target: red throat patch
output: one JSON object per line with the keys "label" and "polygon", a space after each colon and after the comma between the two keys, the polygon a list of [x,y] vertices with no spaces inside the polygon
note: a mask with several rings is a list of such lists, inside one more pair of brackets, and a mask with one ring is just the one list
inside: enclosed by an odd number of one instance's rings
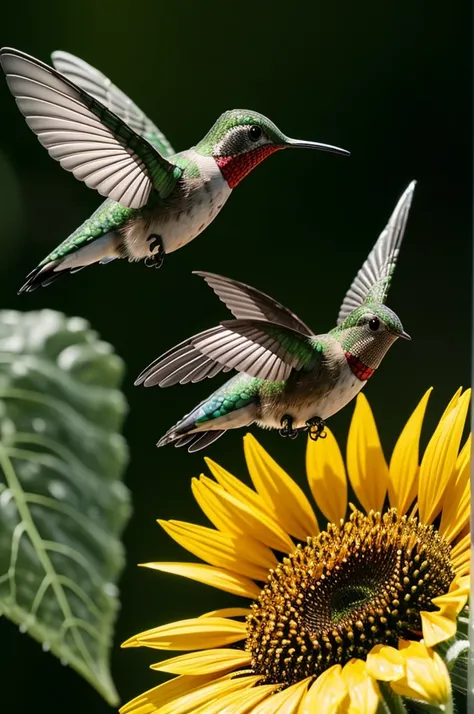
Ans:
{"label": "red throat patch", "polygon": [[244,177],[250,173],[252,169],[260,163],[271,154],[283,148],[283,147],[272,145],[265,145],[236,156],[216,157],[215,160],[219,167],[224,178],[232,190]]}
{"label": "red throat patch", "polygon": [[350,368],[353,373],[359,380],[364,381],[368,380],[374,373],[375,370],[371,369],[355,356],[348,352],[345,352],[346,359]]}

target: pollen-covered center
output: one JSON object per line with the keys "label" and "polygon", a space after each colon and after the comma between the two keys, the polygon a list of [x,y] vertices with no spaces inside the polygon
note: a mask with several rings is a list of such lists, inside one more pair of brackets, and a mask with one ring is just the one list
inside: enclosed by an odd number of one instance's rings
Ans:
{"label": "pollen-covered center", "polygon": [[396,646],[399,638],[421,638],[420,611],[435,609],[431,599],[447,592],[455,574],[450,561],[450,547],[432,526],[420,524],[416,518],[398,517],[396,510],[392,509],[384,514],[353,512],[349,520],[338,526],[330,524],[327,530],[308,540],[306,546],[300,545],[271,574],[248,618],[247,649],[252,653],[252,669],[265,677],[263,682],[290,684],[307,677],[317,675],[333,664],[343,664],[353,657],[364,658],[374,645],[383,643]]}

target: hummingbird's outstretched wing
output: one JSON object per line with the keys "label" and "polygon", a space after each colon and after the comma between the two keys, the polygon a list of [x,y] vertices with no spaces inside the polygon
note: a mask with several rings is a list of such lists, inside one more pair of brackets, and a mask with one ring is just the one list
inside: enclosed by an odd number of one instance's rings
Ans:
{"label": "hummingbird's outstretched wing", "polygon": [[163,199],[170,194],[181,174],[181,170],[158,153],[147,140],[140,136],[107,108],[54,69],[30,56],[11,48],[3,48],[0,52],[0,63],[6,75],[8,86],[28,124],[51,156],[60,162],[62,166],[90,187],[128,208],[137,209],[145,205],[154,187]]}
{"label": "hummingbird's outstretched wing", "polygon": [[194,339],[207,337],[217,332],[221,332],[222,328],[218,326],[204,331],[182,342],[156,359],[142,371],[135,381],[135,387],[142,384],[146,387],[158,385],[163,388],[179,383],[183,384],[201,381],[207,377],[211,378],[221,372],[228,372],[230,368],[211,359],[197,350],[192,344]]}
{"label": "hummingbird's outstretched wing", "polygon": [[255,319],[272,321],[296,330],[303,334],[310,336],[314,334],[305,323],[286,307],[269,296],[246,284],[219,275],[201,271],[192,271],[202,277],[237,319]]}
{"label": "hummingbird's outstretched wing", "polygon": [[197,335],[192,340],[192,345],[202,354],[230,369],[234,369],[263,380],[272,381],[286,380],[293,369],[299,370],[313,366],[316,360],[320,358],[320,354],[311,344],[307,336],[298,331],[275,322],[253,319],[239,319],[221,322],[220,329],[214,331],[209,335]]}
{"label": "hummingbird's outstretched wing", "polygon": [[337,324],[340,325],[352,311],[366,302],[385,302],[398,257],[401,243],[403,239],[416,181],[412,181],[399,200],[386,227],[382,232],[367,259],[357,274],[341,305],[338,317]]}
{"label": "hummingbird's outstretched wing", "polygon": [[319,354],[309,343],[307,335],[277,323],[260,320],[230,320],[195,335],[166,352],[145,368],[135,381],[135,385],[168,387],[178,383],[198,382],[207,377],[211,378],[221,372],[226,372],[232,369],[269,381],[276,381],[286,379],[293,368],[298,370],[313,365]]}
{"label": "hummingbird's outstretched wing", "polygon": [[[200,345],[205,344],[207,350],[211,349],[207,338],[214,336],[221,341],[226,334],[228,339],[232,336],[224,332],[222,327],[218,326],[205,331],[184,341],[162,355],[149,365],[136,379],[135,385],[168,387],[178,383],[184,384],[214,377],[220,372],[226,372],[233,368],[238,369],[233,362],[228,366],[218,361],[212,356],[200,350]],[[198,275],[203,277],[236,318],[246,320],[269,321],[283,326],[297,332],[300,337],[314,336],[309,327],[290,311],[272,298],[245,284],[214,274],[201,271],[193,271]],[[239,337],[237,352],[241,347],[243,336]],[[291,371],[291,367],[287,368],[280,365],[285,373]],[[274,356],[271,352],[268,356],[272,361]],[[265,366],[270,370],[271,363]],[[282,360],[277,360],[279,365]]]}
{"label": "hummingbird's outstretched wing", "polygon": [[141,136],[147,139],[166,159],[176,153],[168,140],[159,129],[131,99],[108,79],[104,74],[81,59],[69,53],[62,51],[54,51],[51,56],[54,67],[62,74],[72,81],[78,87],[99,101]]}

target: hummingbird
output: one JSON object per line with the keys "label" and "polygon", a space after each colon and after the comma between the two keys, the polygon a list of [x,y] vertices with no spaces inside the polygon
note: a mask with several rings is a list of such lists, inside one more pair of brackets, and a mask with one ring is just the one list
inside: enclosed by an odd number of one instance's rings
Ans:
{"label": "hummingbird", "polygon": [[336,326],[327,333],[317,335],[296,315],[274,299],[245,284],[216,274],[198,272],[235,317],[185,340],[150,364],[137,378],[135,385],[166,387],[178,383],[194,382],[234,369],[239,372],[183,418],[160,439],[158,446],[174,443],[177,447],[186,446],[191,453],[209,446],[229,429],[246,427],[253,423],[265,428],[278,429],[282,436],[294,438],[301,431],[308,431],[311,439],[325,438],[325,421],[344,407],[357,395],[380,365],[389,348],[398,338],[411,339],[405,331],[399,318],[385,303],[404,234],[415,185],[414,180],[405,190],[367,259],[353,281],[341,304]]}
{"label": "hummingbird", "polygon": [[41,285],[47,286],[63,275],[74,273],[93,263],[108,263],[118,258],[127,258],[130,262],[143,260],[149,267],[160,267],[165,254],[175,251],[197,237],[219,213],[232,191],[251,170],[271,154],[279,150],[291,148],[313,149],[348,155],[348,151],[332,145],[292,139],[283,134],[268,118],[254,111],[238,109],[224,112],[202,140],[190,149],[176,153],[162,133],[139,108],[104,75],[80,59],[66,52],[56,51],[51,55],[54,68],[16,49],[4,48],[0,50],[0,63],[17,104],[28,124],[50,155],[89,187],[107,198],[90,217],[43,260],[28,276],[19,293],[32,291]]}

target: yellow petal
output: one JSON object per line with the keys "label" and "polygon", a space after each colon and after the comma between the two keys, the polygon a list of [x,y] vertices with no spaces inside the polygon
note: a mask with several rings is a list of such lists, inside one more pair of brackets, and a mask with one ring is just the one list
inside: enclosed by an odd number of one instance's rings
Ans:
{"label": "yellow petal", "polygon": [[342,676],[342,669],[340,665],[333,665],[322,673],[316,680],[302,700],[297,714],[338,714],[340,705],[348,695],[346,684]]}
{"label": "yellow petal", "polygon": [[437,607],[442,608],[447,607],[454,608],[456,614],[460,613],[466,603],[470,590],[470,578],[466,576],[464,577],[456,577],[451,584],[448,592],[444,595],[439,596],[432,599],[433,604]]}
{"label": "yellow petal", "polygon": [[292,685],[273,695],[258,706],[252,710],[252,714],[297,714],[301,700],[305,694],[311,678],[307,678]]}
{"label": "yellow petal", "polygon": [[159,521],[158,522],[170,536],[183,547],[193,554],[214,566],[237,572],[241,575],[257,580],[266,581],[269,568],[275,568],[278,562],[272,551],[267,547],[251,538],[239,537],[201,526],[178,521]]}
{"label": "yellow petal", "polygon": [[350,696],[350,702],[347,710],[347,714],[375,714],[379,703],[379,692],[377,684],[366,671],[366,663],[359,659],[352,659],[343,667],[342,676]]}
{"label": "yellow petal", "polygon": [[445,409],[441,417],[440,421],[442,421],[457,405],[462,392],[463,387],[459,387],[458,389],[453,396]]}
{"label": "yellow petal", "polygon": [[424,395],[407,422],[393,450],[389,470],[390,474],[388,486],[390,505],[397,508],[399,514],[404,515],[416,496],[419,468],[419,441],[426,408],[432,389],[431,387]]}
{"label": "yellow petal", "polygon": [[471,461],[472,434],[469,434],[464,444],[459,453],[456,463],[456,477],[458,476],[461,470],[465,467],[466,463],[470,463]]}
{"label": "yellow petal", "polygon": [[451,552],[451,562],[453,567],[456,572],[456,577],[459,577],[463,575],[467,575],[470,571],[471,561],[471,536],[468,532],[456,545]]}
{"label": "yellow petal", "polygon": [[319,531],[315,515],[309,502],[302,490],[269,455],[251,434],[247,434],[244,438],[244,448],[247,465],[254,486],[265,502],[272,515],[288,533],[303,541],[309,536],[317,535]]}
{"label": "yellow petal", "polygon": [[469,532],[464,536],[452,547],[451,553],[451,557],[452,563],[458,557],[466,553],[470,554],[471,536]]}
{"label": "yellow petal", "polygon": [[152,670],[167,672],[172,674],[199,675],[215,673],[225,670],[231,670],[249,665],[252,657],[250,653],[242,650],[219,648],[217,649],[211,649],[197,652],[193,652],[164,660],[151,666]]}
{"label": "yellow petal", "polygon": [[382,449],[374,417],[367,400],[363,394],[359,394],[356,401],[356,405],[350,426],[347,445],[347,467],[351,484],[358,499],[365,511],[381,511],[386,494],[389,477],[388,467]]}
{"label": "yellow petal", "polygon": [[196,710],[193,710],[193,714],[247,714],[254,711],[254,707],[264,700],[270,701],[271,694],[279,685],[259,685],[247,690],[237,692],[231,692],[228,696],[220,697],[213,703],[208,703]]}
{"label": "yellow petal", "polygon": [[391,681],[400,679],[405,674],[405,666],[404,659],[398,650],[390,646],[382,645],[377,645],[372,648],[367,657],[366,666],[367,673],[376,680],[385,681]]}
{"label": "yellow petal", "polygon": [[459,399],[456,405],[445,417],[441,419],[427,447],[421,463],[419,478],[418,495],[418,501],[420,520],[426,523],[431,523],[440,511],[446,487],[456,466],[457,457],[470,399],[470,390],[466,390]]}
{"label": "yellow petal", "polygon": [[445,495],[439,531],[442,536],[449,542],[452,542],[469,521],[470,513],[470,447],[466,453],[463,449],[463,462],[454,482],[455,483],[449,484]]}
{"label": "yellow petal", "polygon": [[456,620],[448,617],[444,614],[438,611],[420,611],[423,635],[423,641],[427,647],[433,647],[437,644],[454,636],[456,632]]}
{"label": "yellow petal", "polygon": [[336,524],[345,517],[347,508],[347,479],[343,459],[337,442],[331,431],[326,427],[326,439],[315,441],[308,437],[306,453],[306,468],[309,485],[314,498],[319,508],[329,521]]}
{"label": "yellow petal", "polygon": [[211,683],[193,692],[190,692],[179,698],[169,703],[159,710],[159,714],[187,714],[190,712],[194,712],[201,707],[212,705],[217,700],[229,695],[251,687],[262,678],[258,676],[245,676],[232,678],[226,677]]}
{"label": "yellow petal", "polygon": [[227,492],[244,502],[248,503],[253,509],[271,515],[270,512],[261,496],[241,481],[215,462],[205,456],[205,461],[211,473],[219,484],[223,486]]}
{"label": "yellow petal", "polygon": [[120,714],[151,714],[158,711],[163,706],[190,691],[195,690],[207,684],[215,679],[215,675],[208,675],[204,676],[182,676],[171,679],[149,690],[133,699],[124,705],[119,710]]}
{"label": "yellow petal", "polygon": [[200,617],[247,617],[251,612],[251,608],[245,608],[233,607],[231,608],[223,608],[207,612],[201,615]]}
{"label": "yellow petal", "polygon": [[261,589],[250,579],[224,569],[208,565],[198,563],[158,562],[142,564],[142,566],[164,572],[180,575],[211,586],[215,588],[243,597],[254,599],[259,596]]}
{"label": "yellow petal", "polygon": [[240,536],[245,535],[253,538],[276,550],[287,553],[293,550],[294,546],[293,542],[286,532],[282,529],[276,520],[262,511],[254,508],[248,503],[227,492],[222,486],[202,474],[199,480],[193,478],[192,483],[193,493],[200,507],[209,519],[219,530]]}
{"label": "yellow petal", "polygon": [[400,695],[415,698],[431,704],[444,705],[451,699],[451,687],[449,674],[445,664],[439,655],[432,650],[427,648],[423,643],[400,640],[399,649],[405,660],[406,674],[402,679],[391,683],[392,689]]}
{"label": "yellow petal", "polygon": [[457,616],[461,611],[466,603],[469,595],[470,583],[470,579],[468,575],[465,577],[457,577],[452,583],[448,592],[444,595],[433,598],[432,602],[440,610],[427,612],[421,611],[421,616],[424,642],[427,646],[432,647],[441,642],[446,640],[455,635],[457,627]]}
{"label": "yellow petal", "polygon": [[228,645],[246,638],[247,632],[245,623],[230,619],[215,617],[208,618],[195,618],[173,622],[142,632],[123,643],[121,647],[145,646],[157,649],[168,650],[181,650],[185,651],[218,647]]}
{"label": "yellow petal", "polygon": [[453,562],[457,575],[462,576],[468,575],[470,572],[470,556],[468,552],[464,556],[460,557],[456,563]]}

